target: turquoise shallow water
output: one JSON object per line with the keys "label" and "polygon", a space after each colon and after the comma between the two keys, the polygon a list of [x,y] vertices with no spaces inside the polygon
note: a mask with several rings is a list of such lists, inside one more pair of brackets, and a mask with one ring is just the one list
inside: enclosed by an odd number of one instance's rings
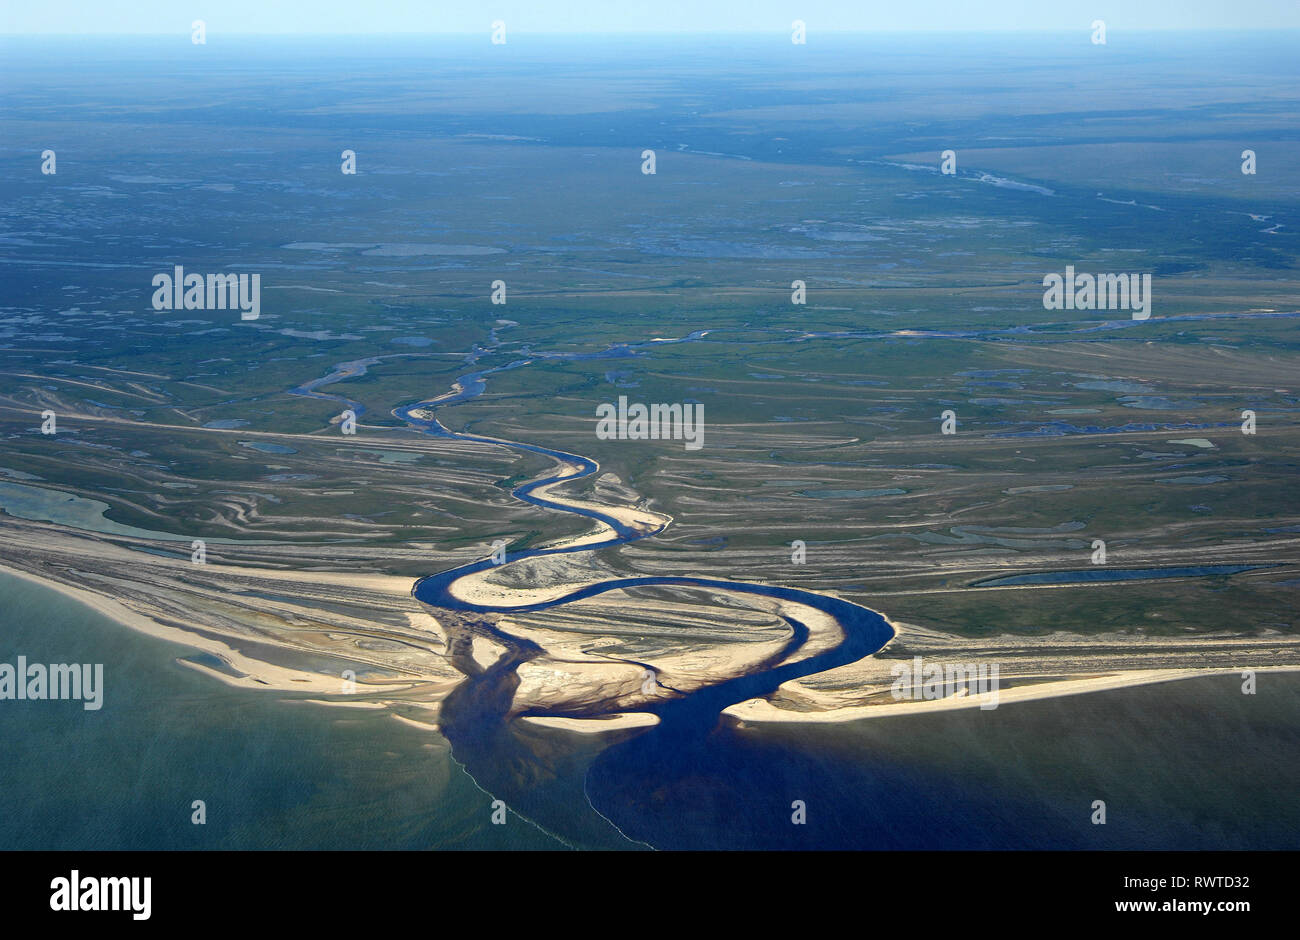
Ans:
{"label": "turquoise shallow water", "polygon": [[[100,712],[85,711],[79,702],[0,701],[0,849],[551,848],[561,843],[511,813],[505,825],[491,825],[491,801],[450,758],[446,743],[435,734],[407,727],[379,713],[295,703],[285,694],[234,689],[175,663],[196,650],[141,635],[50,589],[0,573],[0,662],[87,663],[104,663],[104,703]],[[192,801],[206,801],[207,825],[191,824]]]}

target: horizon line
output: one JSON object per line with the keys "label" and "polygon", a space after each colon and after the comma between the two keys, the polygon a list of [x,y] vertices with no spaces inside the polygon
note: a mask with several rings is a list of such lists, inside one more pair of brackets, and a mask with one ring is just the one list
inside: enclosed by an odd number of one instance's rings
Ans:
{"label": "horizon line", "polygon": [[[1010,34],[1067,35],[1091,33],[1091,26],[1061,28],[1027,27],[920,29],[885,27],[878,29],[835,29],[809,26],[807,34],[824,36],[925,35],[1005,35]],[[561,36],[576,37],[599,36],[753,36],[758,37],[789,36],[789,28],[765,30],[731,29],[683,29],[656,30],[611,29],[607,30],[511,30],[510,36]],[[258,32],[218,30],[209,34],[219,36],[270,37],[361,37],[482,36],[491,32],[490,27],[472,30],[437,30],[287,31]],[[1147,26],[1107,30],[1112,35],[1171,33],[1231,34],[1236,33],[1285,33],[1300,32],[1300,25],[1224,27],[1194,26]],[[0,30],[0,37],[82,38],[93,37],[143,38],[150,37],[188,37],[191,29],[187,26],[176,30],[143,32],[133,31],[94,31],[72,32],[38,31],[16,32]]]}

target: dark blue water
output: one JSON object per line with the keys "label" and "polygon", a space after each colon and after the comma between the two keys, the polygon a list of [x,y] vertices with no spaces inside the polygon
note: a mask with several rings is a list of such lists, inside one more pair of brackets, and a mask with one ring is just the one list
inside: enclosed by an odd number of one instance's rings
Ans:
{"label": "dark blue water", "polygon": [[[664,849],[1075,850],[1300,849],[1300,806],[1293,798],[1295,769],[1300,761],[1300,676],[1262,673],[1258,695],[1242,695],[1240,677],[1229,675],[1026,702],[989,711],[973,709],[863,720],[844,724],[715,728],[699,744],[680,751],[670,738],[638,738],[601,753],[587,773],[592,805],[617,823],[626,835]],[[1106,825],[1091,823],[1093,801],[1106,801]],[[806,822],[793,824],[791,803],[805,803]]]}

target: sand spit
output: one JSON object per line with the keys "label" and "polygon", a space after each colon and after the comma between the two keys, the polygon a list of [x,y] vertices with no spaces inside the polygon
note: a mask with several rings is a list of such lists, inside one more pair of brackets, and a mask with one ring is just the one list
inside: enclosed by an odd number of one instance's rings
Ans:
{"label": "sand spit", "polygon": [[136,552],[110,541],[65,532],[53,526],[4,518],[5,539],[0,548],[0,570],[49,587],[132,629],[217,658],[219,665],[179,659],[182,664],[233,687],[334,696],[354,694],[360,697],[439,695],[461,679],[442,655],[446,641],[436,620],[409,596],[410,579],[373,573],[259,568],[245,565],[193,564],[187,559]]}
{"label": "sand spit", "polygon": [[590,719],[549,716],[525,716],[518,719],[534,725],[562,730],[580,734],[596,734],[652,726],[658,724],[659,720],[657,716],[643,712],[625,712],[598,719]]}
{"label": "sand spit", "polygon": [[154,637],[194,648],[217,657],[245,675],[237,677],[194,662],[181,661],[185,665],[234,687],[273,689],[283,692],[335,693],[340,691],[340,679],[277,666],[251,659],[230,645],[173,627],[168,627],[105,596],[9,566],[0,566],[1,571],[50,588],[124,625]]}
{"label": "sand spit", "polygon": [[962,709],[999,708],[1021,702],[1104,691],[1216,675],[1240,677],[1245,668],[1257,673],[1280,672],[1300,672],[1298,666],[1245,666],[1241,669],[1147,669],[1093,676],[1075,677],[1000,690],[997,694],[957,695],[931,701],[891,700],[866,705],[831,707],[824,711],[793,711],[778,707],[766,700],[753,699],[729,707],[722,712],[747,726],[768,723],[789,723],[810,724],[833,723]]}
{"label": "sand spit", "polygon": [[[782,723],[825,723],[973,708],[997,708],[1020,702],[1208,676],[1241,676],[1246,669],[1259,673],[1300,671],[1300,639],[1283,635],[1246,637],[1224,634],[1183,637],[1148,637],[1111,634],[1087,635],[1056,633],[1039,637],[1002,636],[972,640],[909,624],[894,622],[895,638],[877,655],[819,675],[783,684],[771,699],[751,700],[731,706],[723,712],[743,724]],[[892,688],[898,676],[895,668],[916,656],[931,664],[997,665],[999,672],[998,693],[978,695],[964,689],[955,695],[931,700],[909,697],[895,699]]]}

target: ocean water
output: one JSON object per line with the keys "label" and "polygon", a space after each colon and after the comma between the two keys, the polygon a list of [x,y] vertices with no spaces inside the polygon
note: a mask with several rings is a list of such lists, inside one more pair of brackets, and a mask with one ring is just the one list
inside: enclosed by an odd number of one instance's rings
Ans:
{"label": "ocean water", "polygon": [[[86,712],[79,701],[0,701],[0,849],[152,849],[391,848],[522,849],[559,847],[560,843],[511,813],[503,826],[491,824],[491,800],[452,760],[445,740],[375,712],[304,704],[287,694],[232,688],[175,662],[198,651],[140,634],[51,589],[8,575],[0,575],[0,605],[6,612],[0,632],[0,662],[87,663],[104,664],[104,707]],[[191,823],[194,800],[206,801],[206,825]]]}
{"label": "ocean water", "polygon": [[[1294,801],[1294,770],[1300,757],[1300,674],[1261,673],[1256,695],[1243,695],[1237,676],[1213,677],[1006,705],[986,712],[976,709],[865,720],[841,725],[784,726],[747,729],[720,727],[695,745],[639,748],[633,740],[606,752],[593,768],[587,786],[594,804],[628,835],[663,848],[979,850],[1054,849],[1300,849],[1300,809]],[[1096,799],[1106,802],[1106,824],[1091,822]],[[804,801],[806,823],[793,823],[795,800]]]}

